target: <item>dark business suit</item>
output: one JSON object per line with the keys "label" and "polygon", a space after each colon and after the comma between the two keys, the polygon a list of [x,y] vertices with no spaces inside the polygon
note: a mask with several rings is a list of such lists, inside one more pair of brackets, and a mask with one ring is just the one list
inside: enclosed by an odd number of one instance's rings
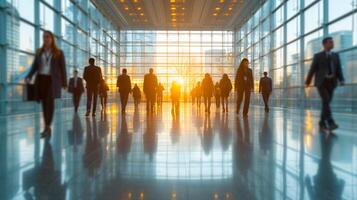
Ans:
{"label": "dark business suit", "polygon": [[37,50],[32,66],[27,78],[31,79],[34,74],[37,74],[35,81],[35,97],[37,101],[41,102],[43,111],[44,119],[46,125],[49,126],[52,124],[53,115],[54,111],[54,98],[61,98],[61,88],[67,86],[66,64],[64,55],[62,51],[59,51],[58,55],[53,55],[50,62],[50,75],[43,75],[39,74],[40,69],[42,65],[42,54],[41,50]]}
{"label": "dark business suit", "polygon": [[73,104],[76,112],[78,111],[79,104],[81,96],[84,91],[84,88],[82,78],[77,77],[77,78],[76,82],[74,77],[72,78],[70,78],[69,82],[68,91],[73,94],[72,95]]}
{"label": "dark business suit", "polygon": [[126,111],[125,110],[128,100],[129,94],[131,91],[131,83],[130,76],[126,75],[127,74],[123,74],[119,76],[118,76],[117,80],[117,84],[118,90],[120,94],[121,105],[122,107],[122,111]]}
{"label": "dark business suit", "polygon": [[92,100],[93,98],[93,104],[92,113],[94,113],[96,112],[97,100],[99,85],[102,78],[102,76],[101,69],[97,66],[87,66],[86,68],[85,66],[83,77],[86,82],[87,94],[87,112],[89,113],[91,108]]}
{"label": "dark business suit", "polygon": [[241,104],[243,100],[243,94],[244,96],[244,102],[243,115],[247,115],[249,110],[250,98],[250,94],[252,90],[253,92],[254,86],[252,71],[249,67],[247,71],[245,71],[242,69],[238,69],[235,80],[235,87],[237,91],[237,113],[239,113]]}
{"label": "dark business suit", "polygon": [[267,111],[269,110],[269,106],[268,104],[270,95],[272,91],[272,82],[271,78],[267,77],[263,77],[260,79],[259,86],[259,91],[262,95],[265,107],[266,112]]}
{"label": "dark business suit", "polygon": [[145,94],[147,103],[147,111],[151,110],[152,113],[156,99],[156,92],[158,84],[157,78],[156,75],[152,74],[146,74],[144,77],[143,90]]}
{"label": "dark business suit", "polygon": [[336,88],[338,81],[344,82],[344,79],[342,71],[340,59],[338,54],[333,52],[328,53],[324,51],[315,54],[306,80],[306,85],[310,84],[313,77],[314,77],[314,84],[317,88],[322,101],[322,107],[320,121],[320,125],[322,125],[327,121],[330,125],[334,123],[331,111],[330,106],[333,96],[334,89]]}

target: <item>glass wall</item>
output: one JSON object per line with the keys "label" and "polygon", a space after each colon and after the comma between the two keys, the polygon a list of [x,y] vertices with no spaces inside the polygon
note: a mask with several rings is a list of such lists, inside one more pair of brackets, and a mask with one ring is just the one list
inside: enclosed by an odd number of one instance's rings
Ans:
{"label": "glass wall", "polygon": [[169,90],[170,86],[173,81],[177,81],[182,85],[183,99],[187,99],[190,90],[197,82],[202,80],[205,73],[210,73],[215,81],[219,81],[223,73],[227,73],[231,79],[233,79],[234,70],[232,67],[233,63],[232,48],[233,43],[232,36],[232,32],[226,31],[151,31],[128,30],[120,32],[120,68],[128,68],[128,73],[132,76],[133,82],[142,87],[142,83],[144,74],[148,73],[150,67],[158,74],[158,78],[164,87],[164,99],[168,99]]}
{"label": "glass wall", "polygon": [[[314,54],[320,51],[322,47],[321,44],[323,37],[332,36],[335,42],[335,47],[334,51],[339,52],[343,67],[346,83],[345,87],[340,87],[336,92],[334,103],[335,109],[348,112],[357,110],[357,78],[357,55],[357,0],[289,0],[285,1],[277,0],[268,0],[243,24],[235,29],[234,35],[235,65],[238,66],[240,61],[243,57],[247,57],[251,62],[251,66],[254,71],[254,76],[257,84],[264,71],[268,71],[273,80],[274,89],[273,94],[273,102],[276,106],[291,107],[295,107],[306,106],[315,108],[320,105],[319,97],[314,87],[304,88],[304,81],[308,72]],[[255,103],[260,103],[259,95],[255,95]]]}
{"label": "glass wall", "polygon": [[[1,104],[1,112],[15,112],[26,109],[32,110],[34,107],[32,103],[25,104],[22,100],[23,98],[23,80],[29,71],[34,57],[35,50],[42,45],[41,39],[43,30],[50,30],[55,34],[59,47],[63,50],[66,60],[68,77],[71,77],[74,69],[78,69],[81,75],[89,57],[95,57],[97,65],[101,67],[104,75],[113,89],[116,80],[118,59],[119,32],[96,8],[89,0],[0,0],[0,18],[2,26],[0,39],[1,51],[1,65],[0,72],[1,94],[0,98]],[[63,102],[70,105],[69,96],[66,92],[63,92]]]}

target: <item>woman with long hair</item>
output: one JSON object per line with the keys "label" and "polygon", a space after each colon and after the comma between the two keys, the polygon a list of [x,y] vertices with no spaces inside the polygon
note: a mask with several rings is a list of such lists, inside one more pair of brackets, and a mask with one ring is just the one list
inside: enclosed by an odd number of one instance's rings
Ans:
{"label": "woman with long hair", "polygon": [[248,67],[249,63],[249,61],[247,58],[243,58],[241,62],[237,71],[237,73],[235,79],[235,89],[237,92],[237,108],[236,112],[238,115],[240,111],[240,107],[243,100],[243,95],[244,97],[244,101],[243,116],[247,116],[248,115],[250,99],[250,93],[254,90],[254,86],[252,70]]}
{"label": "woman with long hair", "polygon": [[25,80],[26,84],[30,82],[34,74],[37,74],[35,81],[35,94],[37,101],[41,102],[44,121],[45,123],[44,131],[41,133],[41,137],[47,137],[51,136],[51,128],[53,117],[55,105],[55,99],[61,97],[61,88],[67,88],[67,82],[66,67],[65,58],[63,52],[57,47],[56,43],[55,38],[52,32],[48,31],[43,31],[43,43],[42,47],[37,50],[31,69]]}

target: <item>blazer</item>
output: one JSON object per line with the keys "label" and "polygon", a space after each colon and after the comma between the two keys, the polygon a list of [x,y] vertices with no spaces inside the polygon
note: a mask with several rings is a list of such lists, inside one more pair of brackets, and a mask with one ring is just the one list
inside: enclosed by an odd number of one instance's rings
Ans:
{"label": "blazer", "polygon": [[82,78],[78,77],[77,78],[77,87],[74,87],[74,78],[72,78],[74,77],[70,78],[68,88],[68,92],[75,94],[82,94],[84,92],[84,88]]}
{"label": "blazer", "polygon": [[123,75],[119,75],[117,79],[117,86],[119,90],[120,93],[130,93],[131,91],[131,83],[130,76],[122,74]]}
{"label": "blazer", "polygon": [[[254,90],[254,81],[252,73],[252,70],[249,68],[248,67],[247,82],[244,81],[244,75],[242,71],[243,70],[238,69],[237,72],[235,79],[235,81],[234,85],[236,90],[243,90],[245,88],[251,88],[251,90]],[[245,85],[246,84],[248,85]]]}
{"label": "blazer", "polygon": [[[66,64],[64,55],[62,51],[61,50],[58,56],[52,57],[51,62],[50,77],[51,75],[52,87],[53,97],[56,98],[60,98],[61,96],[61,88],[67,86]],[[33,75],[38,73],[42,64],[42,56],[39,49],[37,51],[33,62],[29,73],[26,77],[30,79],[34,76]],[[38,76],[36,76],[35,83],[35,90],[34,92],[35,98],[38,102],[39,100],[38,92],[39,90],[39,85]]]}
{"label": "blazer", "polygon": [[97,90],[102,79],[102,75],[101,70],[98,66],[86,66],[84,70],[83,78],[86,82],[86,88],[92,90]]}
{"label": "blazer", "polygon": [[259,92],[266,93],[264,94],[268,93],[271,93],[272,89],[272,79],[268,77],[263,77],[260,79],[259,86]]}
{"label": "blazer", "polygon": [[[308,73],[307,78],[305,83],[308,85],[310,84],[313,77],[314,77],[314,85],[317,87],[321,87],[323,84],[325,79],[328,74],[329,71],[327,62],[328,62],[325,50],[314,55],[312,63],[310,69]],[[331,52],[331,63],[332,61],[334,67],[335,75],[333,79],[336,87],[337,85],[337,80],[341,81],[340,82],[344,81],[344,76],[343,76],[341,64],[340,59],[338,53]]]}
{"label": "blazer", "polygon": [[149,94],[151,93],[152,95],[156,95],[156,90],[158,85],[158,81],[156,75],[152,74],[146,74],[144,77],[143,90],[145,94]]}

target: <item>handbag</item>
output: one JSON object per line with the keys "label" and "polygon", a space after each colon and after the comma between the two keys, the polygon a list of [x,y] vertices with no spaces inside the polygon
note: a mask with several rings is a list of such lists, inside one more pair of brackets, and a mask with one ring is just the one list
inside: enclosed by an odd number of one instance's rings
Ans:
{"label": "handbag", "polygon": [[34,101],[36,100],[35,95],[35,85],[33,84],[26,84],[24,88],[24,100],[27,101]]}

